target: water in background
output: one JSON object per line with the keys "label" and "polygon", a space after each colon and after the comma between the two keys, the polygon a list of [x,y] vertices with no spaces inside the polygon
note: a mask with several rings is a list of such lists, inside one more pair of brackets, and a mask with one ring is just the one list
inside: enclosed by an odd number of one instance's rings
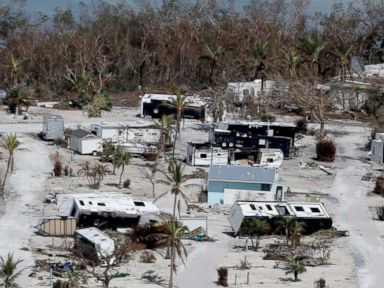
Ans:
{"label": "water in background", "polygon": [[[54,13],[56,8],[65,9],[71,8],[71,9],[75,10],[79,7],[79,3],[89,4],[97,2],[94,0],[26,0],[26,10],[32,15],[41,12],[51,17]],[[339,3],[346,4],[352,1],[350,0],[312,0],[307,10],[307,14],[312,15],[317,12],[329,13],[335,3]],[[123,1],[127,3],[134,9],[138,9],[143,1],[139,0],[127,0]],[[249,3],[249,0],[235,0],[235,4],[236,8],[240,9]],[[111,4],[115,4],[121,2],[121,0],[104,0]],[[157,4],[162,3],[162,0],[153,0],[149,1]],[[220,0],[225,3],[228,1]]]}

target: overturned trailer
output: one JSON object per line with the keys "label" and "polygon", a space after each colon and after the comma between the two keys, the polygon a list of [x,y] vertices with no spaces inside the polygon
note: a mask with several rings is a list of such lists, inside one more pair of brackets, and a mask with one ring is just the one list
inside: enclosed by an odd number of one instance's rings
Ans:
{"label": "overturned trailer", "polygon": [[332,219],[322,202],[291,202],[269,201],[237,201],[233,205],[230,213],[228,219],[235,233],[238,234],[246,221],[259,220],[267,221],[273,228],[276,228],[280,219],[291,217],[305,224],[305,233],[312,233],[322,229],[328,229],[332,227]]}
{"label": "overturned trailer", "polygon": [[64,194],[57,194],[57,201],[59,209],[59,216],[65,216],[77,218],[77,227],[90,227],[94,226],[102,228],[110,228],[115,229],[119,227],[128,227],[133,225],[139,223],[140,219],[144,217],[148,221],[152,220],[156,221],[159,214],[160,213],[157,207],[151,202],[137,200],[133,200],[130,196],[124,193],[104,192],[98,193]]}
{"label": "overturned trailer", "polygon": [[[141,98],[140,109],[140,113],[141,117],[150,116],[153,118],[160,118],[164,115],[176,115],[177,112],[175,103],[176,99],[176,95],[158,94],[146,94]],[[200,97],[196,96],[185,96],[185,105],[182,111],[182,118],[187,118],[203,120],[205,119],[205,107],[206,103]]]}

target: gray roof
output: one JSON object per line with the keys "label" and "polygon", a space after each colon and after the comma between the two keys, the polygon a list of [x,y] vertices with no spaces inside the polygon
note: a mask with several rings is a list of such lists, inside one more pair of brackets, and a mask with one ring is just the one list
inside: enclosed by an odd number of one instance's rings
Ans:
{"label": "gray roof", "polygon": [[216,180],[238,182],[246,182],[269,183],[274,183],[275,181],[276,169],[272,168],[258,167],[238,166],[224,165],[213,165],[209,167],[208,180]]}
{"label": "gray roof", "polygon": [[72,137],[83,138],[88,135],[96,137],[97,136],[95,136],[89,132],[85,130],[81,129],[76,129],[78,130],[73,131],[71,135]]}

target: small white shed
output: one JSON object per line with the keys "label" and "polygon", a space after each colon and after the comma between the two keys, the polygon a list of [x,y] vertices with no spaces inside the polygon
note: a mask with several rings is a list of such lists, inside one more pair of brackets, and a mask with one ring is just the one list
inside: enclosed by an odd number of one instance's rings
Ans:
{"label": "small white shed", "polygon": [[102,152],[102,139],[92,134],[85,130],[79,129],[76,130],[72,132],[70,139],[70,149],[82,155],[89,154],[97,155],[97,153]]}

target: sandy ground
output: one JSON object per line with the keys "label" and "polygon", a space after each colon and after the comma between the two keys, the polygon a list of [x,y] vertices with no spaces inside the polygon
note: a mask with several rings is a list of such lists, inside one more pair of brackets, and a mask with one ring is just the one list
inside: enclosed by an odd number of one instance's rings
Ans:
{"label": "sandy ground", "polygon": [[[221,214],[214,214],[203,204],[207,213],[200,213],[209,217],[209,232],[217,241],[213,243],[187,242],[189,253],[185,267],[180,263],[177,278],[178,287],[215,287],[216,267],[224,265],[235,267],[246,253],[252,263],[251,284],[243,287],[256,287],[260,285],[264,287],[312,287],[314,280],[324,276],[331,287],[359,287],[358,283],[355,262],[359,271],[360,284],[376,277],[380,268],[375,259],[382,257],[380,253],[375,257],[374,253],[377,249],[369,249],[367,245],[383,247],[380,237],[384,232],[384,225],[378,221],[373,221],[368,207],[377,206],[373,196],[365,197],[373,183],[360,183],[361,176],[372,167],[360,161],[359,157],[367,153],[358,149],[365,143],[370,130],[360,127],[359,123],[342,124],[332,123],[326,127],[351,134],[334,136],[340,156],[334,166],[326,163],[321,163],[335,172],[331,177],[316,167],[299,168],[300,160],[310,164],[315,156],[315,137],[307,136],[297,141],[302,147],[297,158],[285,161],[279,172],[279,183],[289,186],[294,193],[288,195],[288,200],[305,200],[307,195],[318,195],[335,218],[335,225],[342,229],[350,229],[351,237],[336,240],[329,265],[313,268],[308,268],[308,272],[300,276],[301,281],[293,284],[281,269],[274,269],[274,261],[262,260],[262,252],[237,252],[233,247],[235,239],[224,233],[230,231],[225,209]],[[35,258],[57,261],[65,261],[52,252],[66,247],[63,239],[33,235],[32,226],[36,224],[37,218],[46,215],[55,215],[56,207],[51,204],[42,204],[44,198],[53,196],[53,190],[58,187],[60,192],[85,192],[89,191],[85,177],[47,177],[46,173],[50,170],[51,164],[47,156],[55,151],[53,147],[38,141],[34,136],[28,140],[33,144],[28,149],[44,154],[44,161],[26,166],[18,181],[9,181],[17,192],[8,200],[6,213],[0,220],[0,230],[5,231],[22,229],[16,237],[21,240],[11,241],[9,237],[4,243],[11,242],[0,248],[1,255],[24,246],[30,246],[34,251],[38,248],[51,252],[52,256],[42,255],[34,253]],[[21,132],[35,134],[42,130],[42,113],[48,111],[64,116],[66,127],[75,128],[81,126],[89,127],[90,123],[119,123],[141,120],[136,117],[138,109],[115,109],[111,112],[104,113],[103,118],[87,118],[81,111],[58,111],[50,109],[31,107],[29,120],[16,119],[11,115],[0,112],[0,132]],[[156,264],[144,264],[139,261],[140,252],[135,252],[129,264],[120,267],[118,271],[129,273],[129,277],[113,280],[111,287],[160,287],[161,285],[145,282],[141,277],[145,271],[154,270],[166,283],[169,276],[168,261],[157,254]],[[131,188],[123,191],[131,193],[134,198],[153,200],[151,183],[142,175],[147,166],[147,162],[135,157],[125,171],[123,179],[131,179]],[[183,130],[177,153],[185,155],[187,141],[206,141],[208,137],[206,132],[200,129],[200,124],[196,121],[186,121],[186,126]],[[64,165],[70,164],[76,174],[80,164],[86,161],[98,161],[96,157],[76,155],[71,160],[71,153],[66,149],[59,149]],[[108,175],[99,191],[122,191],[115,187],[118,181],[119,170],[116,175]],[[41,279],[32,278],[32,285],[23,287],[50,287],[48,273],[40,272]],[[245,271],[236,271],[234,267],[230,275],[230,285],[234,285],[234,274],[238,274],[237,284],[244,285]],[[186,186],[186,192],[196,203],[201,186]],[[170,197],[166,197],[157,203],[162,211],[170,211],[172,201]],[[24,150],[17,153],[17,159],[26,158],[36,162],[35,157],[42,157]],[[37,186],[25,184],[25,177],[31,177],[31,172],[41,175],[32,182],[38,182],[39,192],[35,191]],[[31,263],[31,252],[19,251],[26,260],[25,264]],[[168,190],[167,185],[157,184],[156,195]],[[87,287],[99,287],[89,279]],[[29,218],[20,225],[20,216]],[[187,166],[185,172],[190,173],[195,169]],[[273,239],[264,239],[262,246]],[[35,196],[31,199],[25,198],[27,194]],[[19,218],[15,221],[16,210]],[[10,210],[15,205],[19,209]],[[374,259],[371,266],[370,256]],[[164,171],[168,168],[163,164]],[[349,169],[349,165],[356,166]],[[359,211],[354,215],[355,210]]]}

